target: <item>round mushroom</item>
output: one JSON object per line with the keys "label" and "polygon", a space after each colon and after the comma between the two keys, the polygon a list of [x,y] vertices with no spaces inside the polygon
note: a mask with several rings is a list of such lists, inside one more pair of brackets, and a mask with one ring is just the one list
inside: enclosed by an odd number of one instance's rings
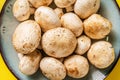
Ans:
{"label": "round mushroom", "polygon": [[82,55],[87,52],[91,45],[91,39],[88,37],[84,35],[83,35],[77,38],[77,40],[78,42],[76,43],[78,43],[76,48],[75,53],[80,54],[78,55]]}
{"label": "round mushroom", "polygon": [[60,28],[55,28],[47,31],[47,32],[43,34],[42,39],[42,47],[46,54],[50,56],[58,58],[65,57],[71,54],[72,54],[75,49],[77,42],[75,35],[74,35],[69,29],[63,28],[58,27]]}
{"label": "round mushroom", "polygon": [[112,64],[115,58],[114,48],[112,48],[112,46],[109,42],[103,41],[99,41],[95,43],[94,43],[89,50],[87,54],[87,56],[90,62],[96,67],[101,69],[106,68]]}
{"label": "round mushroom", "polygon": [[68,76],[72,77],[73,78],[81,78],[87,75],[87,74],[89,70],[89,64],[86,58],[82,56],[78,55],[71,55],[73,56],[69,56],[69,57],[65,59],[64,64],[66,68]]}
{"label": "round mushroom", "polygon": [[[68,13],[64,14],[61,18],[61,23],[63,27],[71,30],[75,35],[77,37],[81,35],[83,31],[83,24],[80,18],[75,14],[70,12],[71,13]],[[72,21],[72,22],[71,23],[71,21]]]}
{"label": "round mushroom", "polygon": [[57,28],[55,27],[60,27],[61,25],[61,23],[58,16],[52,8],[44,6],[42,6],[38,8],[35,13],[35,21],[39,23],[43,32],[45,32],[50,29]]}
{"label": "round mushroom", "polygon": [[74,11],[78,16],[79,14],[79,17],[83,19],[87,18],[91,15],[97,12],[100,6],[100,0],[77,0],[74,6]]}
{"label": "round mushroom", "polygon": [[55,3],[57,7],[64,8],[68,7],[75,3],[76,0],[54,0],[54,4]]}
{"label": "round mushroom", "polygon": [[54,10],[56,14],[57,14],[60,19],[63,14],[64,14],[62,9],[60,8],[55,8]]}
{"label": "round mushroom", "polygon": [[13,34],[12,41],[14,47],[18,53],[27,54],[31,53],[32,52],[38,47],[41,37],[41,29],[39,25],[39,23],[38,25],[35,21],[31,20],[26,20],[28,21],[25,21],[19,24],[15,30]]}
{"label": "round mushroom", "polygon": [[40,61],[42,57],[41,53],[38,51],[36,50],[31,53],[29,54],[23,54],[19,53],[18,56],[19,60],[20,60],[19,64],[19,68],[22,73],[26,75],[31,75],[35,73],[35,71],[36,73],[39,68]]}
{"label": "round mushroom", "polygon": [[15,18],[19,21],[22,21],[27,20],[30,16],[30,9],[28,0],[16,0],[13,6],[13,14]]}
{"label": "round mushroom", "polygon": [[86,35],[93,39],[101,39],[106,37],[106,34],[107,36],[110,32],[112,28],[112,26],[111,22],[107,19],[98,14],[94,14],[92,15],[87,19],[85,20],[83,24],[84,24],[84,31]]}
{"label": "round mushroom", "polygon": [[54,58],[50,57],[45,57],[41,60],[40,64],[40,68],[42,72],[48,79],[53,80],[63,80],[65,78],[66,74],[66,70],[64,65],[58,60]]}
{"label": "round mushroom", "polygon": [[53,0],[27,0],[36,8],[37,8],[41,6],[47,6],[51,4]]}

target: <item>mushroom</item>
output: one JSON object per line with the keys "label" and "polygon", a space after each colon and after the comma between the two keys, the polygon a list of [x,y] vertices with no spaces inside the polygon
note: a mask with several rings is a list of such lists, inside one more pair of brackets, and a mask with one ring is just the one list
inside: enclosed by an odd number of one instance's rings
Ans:
{"label": "mushroom", "polygon": [[74,11],[74,5],[70,5],[72,6],[69,6],[65,8],[66,10],[66,12],[70,12]]}
{"label": "mushroom", "polygon": [[90,62],[96,67],[101,69],[106,68],[112,64],[115,58],[114,48],[112,47],[111,43],[110,43],[106,41],[97,41],[99,42],[95,42],[94,45],[93,43],[87,54],[87,56]]}
{"label": "mushroom", "polygon": [[87,74],[89,70],[89,64],[86,58],[82,56],[78,55],[74,55],[67,57],[64,62],[64,64],[66,68],[68,76],[72,77],[73,78],[82,78],[87,75]]}
{"label": "mushroom", "polygon": [[54,11],[52,8],[44,6],[42,6],[38,8],[35,13],[35,21],[40,24],[41,27],[43,32],[45,32],[50,29],[58,27],[62,26],[61,25],[61,23],[58,16]]}
{"label": "mushroom", "polygon": [[54,58],[50,57],[45,57],[41,60],[40,64],[40,68],[42,72],[48,79],[53,80],[63,80],[65,78],[66,74],[66,70],[64,65],[58,60]]}
{"label": "mushroom", "polygon": [[60,8],[55,8],[54,10],[56,14],[57,14],[60,19],[63,14],[64,14],[62,9]]}
{"label": "mushroom", "polygon": [[78,42],[76,43],[78,43],[76,48],[75,53],[80,54],[78,55],[82,55],[87,52],[91,45],[91,39],[88,37],[84,35],[83,35],[77,38],[77,40]]}
{"label": "mushroom", "polygon": [[[61,23],[63,27],[71,30],[75,35],[77,37],[81,35],[83,31],[83,24],[80,18],[75,14],[71,12],[69,13],[64,14],[61,18]],[[72,21],[72,22],[71,23],[71,21]]]}
{"label": "mushroom", "polygon": [[76,0],[54,0],[54,4],[55,3],[57,7],[61,8],[65,8],[74,4]]}
{"label": "mushroom", "polygon": [[26,20],[28,21],[25,21],[19,24],[15,30],[13,34],[12,41],[14,47],[18,53],[27,54],[31,53],[32,52],[38,47],[41,37],[41,30],[39,24],[38,25],[35,21],[31,20]]}
{"label": "mushroom", "polygon": [[18,56],[19,60],[20,60],[19,64],[19,68],[22,73],[26,75],[31,75],[35,73],[39,68],[40,61],[42,57],[41,53],[38,51],[36,50],[31,53],[29,54],[23,54],[19,53]]}
{"label": "mushroom", "polygon": [[27,0],[36,8],[37,8],[41,6],[47,6],[51,4],[53,0]]}
{"label": "mushroom", "polygon": [[28,0],[16,0],[13,6],[13,15],[18,21],[22,21],[27,20],[30,16],[30,9]]}
{"label": "mushroom", "polygon": [[83,19],[87,18],[91,15],[97,12],[100,6],[100,0],[77,0],[74,6],[74,11],[79,17]]}
{"label": "mushroom", "polygon": [[68,29],[64,28],[59,28],[61,27],[57,28],[56,28],[49,30],[43,34],[42,39],[42,47],[46,54],[50,56],[58,58],[65,57],[71,54],[72,54],[75,49],[77,42],[75,35]]}
{"label": "mushroom", "polygon": [[36,9],[33,7],[31,3],[29,3],[30,9],[30,13],[31,15],[34,14]]}
{"label": "mushroom", "polygon": [[85,20],[83,24],[84,24],[84,31],[86,35],[93,39],[101,39],[106,37],[106,34],[107,36],[110,32],[112,28],[112,26],[111,22],[107,19],[98,14],[94,14],[92,15],[87,19]]}

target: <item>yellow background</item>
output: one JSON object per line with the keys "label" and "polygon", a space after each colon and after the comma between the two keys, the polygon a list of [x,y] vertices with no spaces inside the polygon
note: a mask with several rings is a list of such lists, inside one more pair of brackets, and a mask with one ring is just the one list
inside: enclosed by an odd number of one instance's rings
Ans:
{"label": "yellow background", "polygon": [[[0,80],[17,80],[14,76],[9,70],[4,62],[2,57],[0,53]],[[116,66],[115,67],[105,80],[120,80],[120,57],[119,60]],[[0,0],[0,12],[2,8],[2,7],[5,2],[5,0]],[[120,8],[120,0],[116,0],[119,6]]]}

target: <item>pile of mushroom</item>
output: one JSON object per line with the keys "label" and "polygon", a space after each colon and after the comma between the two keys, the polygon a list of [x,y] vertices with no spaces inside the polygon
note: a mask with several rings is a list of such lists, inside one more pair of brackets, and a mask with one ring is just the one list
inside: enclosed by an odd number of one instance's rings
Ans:
{"label": "pile of mushroom", "polygon": [[[112,28],[112,24],[110,21],[99,14],[95,14],[99,10],[100,4],[100,0],[16,0],[13,6],[13,15],[16,19],[16,20],[20,21],[13,34],[12,39],[12,43],[15,49],[18,54],[19,62],[19,68],[22,73],[26,75],[30,75],[35,74],[38,69],[40,68],[44,76],[51,80],[60,80],[64,79],[67,75],[73,78],[81,78],[85,77],[88,73],[90,68],[89,67],[89,62],[97,68],[102,69],[106,68],[112,64],[115,58],[114,48],[113,48],[111,43],[107,41],[103,40],[111,32]],[[34,15],[34,19],[30,19],[30,15]],[[51,7],[51,4],[56,6]],[[87,57],[83,56],[87,54]]]}

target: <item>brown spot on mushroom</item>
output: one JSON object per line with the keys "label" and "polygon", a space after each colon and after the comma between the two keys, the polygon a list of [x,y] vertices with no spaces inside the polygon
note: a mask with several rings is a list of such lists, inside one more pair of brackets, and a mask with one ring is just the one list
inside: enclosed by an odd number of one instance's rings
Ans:
{"label": "brown spot on mushroom", "polygon": [[78,75],[79,73],[78,69],[76,68],[78,67],[76,67],[68,69],[69,72],[73,74]]}

